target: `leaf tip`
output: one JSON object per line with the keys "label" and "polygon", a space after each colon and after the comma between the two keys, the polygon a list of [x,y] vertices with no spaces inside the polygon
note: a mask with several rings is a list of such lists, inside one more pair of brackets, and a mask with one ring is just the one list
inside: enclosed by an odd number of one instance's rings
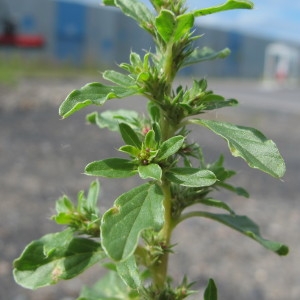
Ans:
{"label": "leaf tip", "polygon": [[277,251],[276,249],[276,253],[281,256],[285,256],[288,255],[289,251],[289,247],[285,245],[281,245]]}

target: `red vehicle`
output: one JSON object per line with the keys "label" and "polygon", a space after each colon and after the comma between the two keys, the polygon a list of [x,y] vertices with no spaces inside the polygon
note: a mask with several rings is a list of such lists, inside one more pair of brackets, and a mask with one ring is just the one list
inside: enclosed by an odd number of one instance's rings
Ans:
{"label": "red vehicle", "polygon": [[[2,33],[0,30],[0,46],[11,46],[23,48],[38,48],[43,46],[45,42],[43,37],[39,35],[25,34],[18,34],[16,25],[9,16],[8,9],[6,9],[5,3],[0,0],[0,6],[2,11],[7,13],[0,18],[0,25],[2,29]],[[1,8],[4,7],[4,9]]]}

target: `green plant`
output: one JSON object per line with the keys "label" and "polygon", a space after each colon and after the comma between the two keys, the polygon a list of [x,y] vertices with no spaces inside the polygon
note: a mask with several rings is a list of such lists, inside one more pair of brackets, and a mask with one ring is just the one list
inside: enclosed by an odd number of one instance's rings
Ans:
{"label": "green plant", "polygon": [[[174,86],[174,79],[179,70],[190,65],[212,59],[225,57],[231,52],[227,49],[216,52],[207,48],[200,49],[193,46],[193,42],[202,36],[194,36],[194,18],[231,9],[249,9],[253,7],[252,2],[245,0],[229,0],[222,5],[191,11],[186,9],[184,0],[152,0],[154,13],[138,0],[105,0],[103,4],[117,6],[126,15],[136,20],[138,24],[152,36],[156,47],[156,52],[146,52],[144,56],[131,52],[129,63],[120,63],[121,72],[110,70],[104,72],[102,77],[114,84],[91,83],[69,94],[60,107],[59,113],[64,118],[89,105],[104,105],[106,101],[140,95],[147,99],[148,117],[143,117],[132,111],[124,110],[97,112],[88,115],[87,119],[90,123],[119,132],[125,144],[117,150],[125,156],[106,159],[89,163],[84,170],[87,175],[111,178],[124,178],[137,175],[146,182],[118,196],[112,208],[102,214],[97,204],[100,186],[98,181],[93,181],[87,194],[79,192],[77,206],[66,195],[56,201],[56,215],[52,217],[57,223],[68,226],[61,232],[47,235],[27,246],[21,256],[14,261],[14,276],[17,283],[32,289],[54,284],[63,279],[73,278],[94,264],[101,262],[109,271],[92,289],[84,288],[79,299],[184,299],[194,292],[185,275],[179,286],[174,286],[168,274],[168,259],[173,250],[171,235],[175,227],[188,218],[201,217],[212,219],[236,230],[256,241],[266,248],[280,255],[288,254],[288,246],[262,238],[258,226],[246,216],[237,215],[228,204],[209,195],[217,189],[225,189],[242,196],[249,197],[244,189],[230,185],[227,180],[236,173],[225,168],[223,156],[211,164],[205,163],[200,145],[189,141],[190,125],[202,126],[225,139],[232,154],[245,160],[251,166],[278,178],[284,175],[285,164],[275,144],[256,129],[198,117],[208,111],[236,105],[237,100],[227,99],[208,90],[206,79],[194,80],[192,87]],[[204,294],[204,300],[217,300],[217,288],[211,278]],[[196,204],[221,209],[225,213],[215,213],[197,208],[186,210]]]}

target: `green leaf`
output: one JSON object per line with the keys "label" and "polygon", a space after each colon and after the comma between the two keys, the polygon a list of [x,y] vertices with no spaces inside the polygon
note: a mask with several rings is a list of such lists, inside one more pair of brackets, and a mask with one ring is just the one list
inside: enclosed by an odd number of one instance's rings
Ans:
{"label": "green leaf", "polygon": [[244,188],[240,187],[235,187],[229,184],[224,182],[219,181],[215,184],[219,187],[223,187],[221,188],[227,189],[227,190],[237,194],[237,195],[242,196],[246,198],[249,198],[250,195],[249,194]]}
{"label": "green leaf", "polygon": [[98,176],[110,178],[124,178],[132,176],[136,174],[137,173],[137,169],[135,165],[129,160],[118,158],[111,158],[109,159],[108,159],[92,162],[87,165],[85,169],[85,174],[93,176]]}
{"label": "green leaf", "polygon": [[142,284],[139,271],[136,263],[134,255],[133,255],[124,261],[118,262],[116,265],[118,275],[122,278],[126,285],[133,289],[138,289],[141,285]]}
{"label": "green leaf", "polygon": [[149,150],[151,149],[155,149],[157,145],[155,134],[156,133],[152,130],[150,130],[146,133],[143,144],[146,149],[148,148]]}
{"label": "green leaf", "polygon": [[121,73],[117,72],[113,70],[106,70],[103,74],[103,78],[112,82],[120,86],[128,88],[128,87],[132,87],[137,88],[135,80],[134,80],[128,76]]}
{"label": "green leaf", "polygon": [[67,229],[62,232],[53,234],[46,235],[40,239],[32,242],[27,246],[19,258],[14,261],[14,268],[13,272],[16,282],[26,288],[32,289],[36,289],[41,287],[55,284],[61,280],[71,279],[101,260],[106,256],[100,244],[90,239],[84,238],[74,238],[72,230]]}
{"label": "green leaf", "polygon": [[283,176],[285,172],[285,163],[274,142],[266,138],[262,133],[255,129],[247,127],[234,125],[234,124],[209,120],[195,119],[189,121],[192,123],[202,125],[213,131],[213,132],[227,140],[229,148],[233,156],[240,157],[246,161],[250,167],[256,168],[273,176],[274,177],[278,178]]}
{"label": "green leaf", "polygon": [[251,1],[245,0],[227,0],[226,2],[220,5],[214,6],[207,8],[196,10],[193,13],[195,17],[202,16],[219,12],[222,12],[227,10],[240,9],[251,9],[255,6],[254,5]]}
{"label": "green leaf", "polygon": [[119,125],[119,129],[122,137],[125,143],[129,145],[133,146],[139,149],[141,148],[142,144],[138,136],[132,128],[128,125],[124,123],[120,123]]}
{"label": "green leaf", "polygon": [[164,9],[162,9],[159,15],[155,20],[155,24],[158,31],[163,40],[168,43],[171,39],[173,43],[178,41],[184,36],[189,33],[194,24],[194,15],[191,13],[181,15],[176,17],[172,11]]}
{"label": "green leaf", "polygon": [[115,6],[115,1],[113,0],[102,0],[103,4],[107,6]]}
{"label": "green leaf", "polygon": [[174,33],[173,42],[177,42],[178,41],[183,37],[190,32],[194,25],[194,16],[192,13],[188,13],[186,14],[180,15],[176,17],[177,26],[176,27]]}
{"label": "green leaf", "polygon": [[152,125],[153,130],[155,133],[155,135],[156,143],[160,143],[161,139],[162,139],[162,135],[160,126],[158,122],[154,122]]}
{"label": "green leaf", "polygon": [[205,97],[201,103],[201,104],[203,107],[202,111],[203,110],[212,110],[221,108],[226,107],[232,107],[238,105],[238,101],[234,99],[229,99],[225,100],[222,96],[222,98],[217,98],[221,96],[215,95],[210,95],[207,97]]}
{"label": "green leaf", "polygon": [[219,58],[223,58],[227,57],[230,53],[230,49],[226,48],[220,51],[216,52],[210,48],[206,47],[200,48],[202,49],[197,48],[193,50],[191,54],[186,57],[183,62],[182,67],[184,67],[198,63],[205,61],[212,60]]}
{"label": "green leaf", "polygon": [[145,229],[151,228],[155,231],[159,231],[163,227],[164,217],[163,194],[159,186],[151,184],[144,184],[133,189],[123,194],[116,199],[114,206],[103,215],[101,229],[101,235],[102,245],[108,255],[113,259],[118,261],[125,260],[133,254],[137,245],[140,234]]}
{"label": "green leaf", "polygon": [[203,198],[205,199],[200,199],[198,203],[200,203],[211,207],[215,207],[226,210],[232,214],[234,215],[235,213],[225,202],[211,198]]}
{"label": "green leaf", "polygon": [[159,34],[166,43],[168,43],[172,37],[174,32],[174,30],[176,23],[176,18],[173,12],[163,9],[160,12],[159,16],[156,17],[155,21],[155,25]]}
{"label": "green leaf", "polygon": [[125,146],[121,146],[118,150],[121,152],[127,153],[129,155],[134,158],[138,157],[140,153],[140,149],[137,148],[131,145],[123,145]]}
{"label": "green leaf", "polygon": [[152,122],[159,122],[160,118],[160,109],[156,104],[151,101],[149,101],[147,105],[147,109],[151,118]]}
{"label": "green leaf", "polygon": [[204,300],[216,300],[218,299],[217,292],[217,288],[213,279],[209,279],[209,281],[204,293]]}
{"label": "green leaf", "polygon": [[90,124],[95,124],[101,128],[107,128],[112,131],[118,131],[120,122],[125,123],[129,125],[133,125],[138,117],[138,113],[136,111],[121,109],[119,110],[113,110],[115,111],[108,110],[101,113],[95,112],[88,114],[86,118],[88,122],[92,123]]}
{"label": "green leaf", "polygon": [[79,90],[75,90],[70,93],[60,106],[59,111],[59,115],[64,118],[68,117],[75,112],[85,107],[93,104],[102,106],[107,100],[114,98],[122,98],[130,96],[138,93],[138,90],[135,88],[115,86],[110,86],[104,85],[100,83],[91,83],[86,85]]}
{"label": "green leaf", "polygon": [[165,173],[166,178],[172,182],[179,184],[183,186],[194,187],[199,187],[210,186],[214,184],[217,180],[217,179],[213,172],[209,171],[210,170],[205,170],[194,168],[172,168]]}
{"label": "green leaf", "polygon": [[97,210],[97,205],[99,194],[100,188],[100,184],[98,180],[94,180],[90,185],[87,197],[83,204],[86,209],[90,211],[95,211],[96,208]]}
{"label": "green leaf", "polygon": [[157,156],[157,160],[160,161],[165,159],[179,151],[182,146],[184,142],[185,137],[178,135],[180,136],[175,136],[170,138],[162,143],[160,147],[159,146],[159,151]]}
{"label": "green leaf", "polygon": [[100,280],[91,288],[85,287],[82,290],[80,296],[77,300],[118,300],[131,299],[130,295],[130,289],[115,271],[110,271]]}
{"label": "green leaf", "polygon": [[65,195],[64,195],[56,201],[56,209],[57,213],[66,213],[75,209],[75,207],[70,199]]}
{"label": "green leaf", "polygon": [[115,5],[121,9],[122,10],[124,14],[132,18],[137,21],[140,26],[146,29],[148,29],[150,24],[153,24],[153,16],[151,12],[144,3],[141,2],[137,0],[115,0]]}
{"label": "green leaf", "polygon": [[150,178],[156,180],[160,182],[161,180],[162,175],[162,171],[161,167],[157,164],[152,164],[154,163],[147,165],[141,165],[138,167],[138,171],[141,178],[144,179]]}
{"label": "green leaf", "polygon": [[222,223],[238,231],[251,238],[259,243],[267,249],[272,251],[280,255],[287,255],[289,251],[287,246],[280,243],[268,240],[262,238],[260,234],[259,227],[250,219],[246,216],[231,215],[206,213],[208,217],[212,219]]}

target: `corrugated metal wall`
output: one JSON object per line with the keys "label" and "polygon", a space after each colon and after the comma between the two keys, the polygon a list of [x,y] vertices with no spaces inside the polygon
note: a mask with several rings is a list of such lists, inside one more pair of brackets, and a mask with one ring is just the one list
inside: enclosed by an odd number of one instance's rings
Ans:
{"label": "corrugated metal wall", "polygon": [[[98,66],[115,67],[117,63],[128,61],[130,49],[143,55],[143,51],[154,47],[150,37],[136,25],[134,21],[124,16],[116,9],[101,6],[97,7],[64,0],[9,0],[9,5],[13,17],[18,24],[18,32],[23,33],[40,33],[46,38],[45,48],[34,51],[35,56],[51,61],[69,62],[79,65],[88,64]],[[231,48],[232,54],[224,60],[213,61],[190,67],[182,71],[182,75],[245,77],[261,77],[263,73],[265,48],[270,41],[244,35],[231,31],[225,31],[202,27],[198,27],[196,33],[205,35],[196,42],[199,47],[208,46],[216,50],[220,50],[226,47]],[[26,52],[32,57],[30,51]]]}

